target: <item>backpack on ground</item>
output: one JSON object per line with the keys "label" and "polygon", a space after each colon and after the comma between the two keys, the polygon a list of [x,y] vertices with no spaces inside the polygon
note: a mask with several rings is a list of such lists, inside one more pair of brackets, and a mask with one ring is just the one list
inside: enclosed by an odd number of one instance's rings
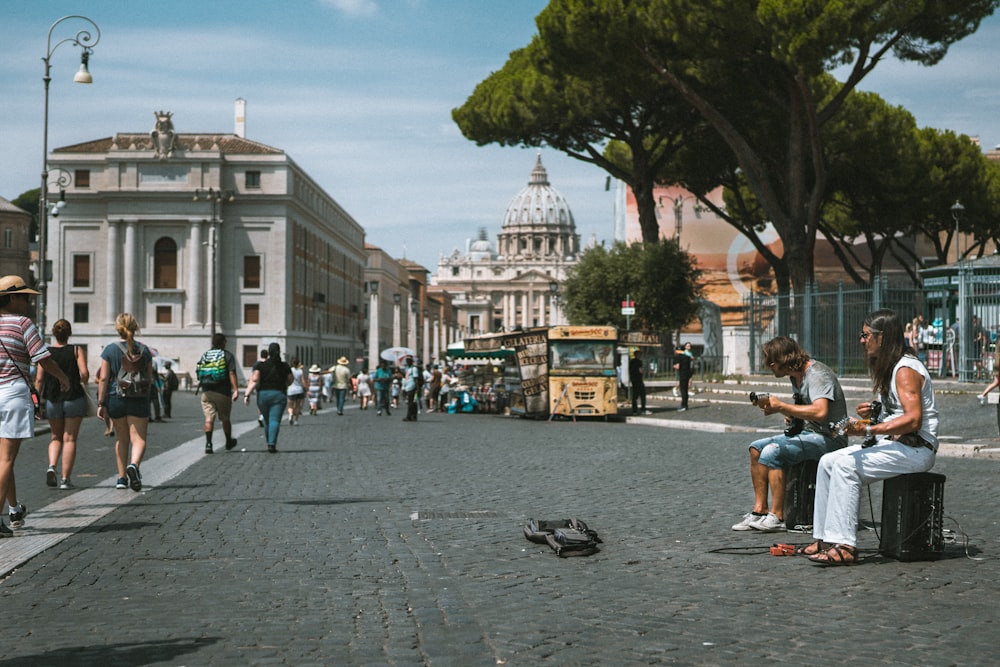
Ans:
{"label": "backpack on ground", "polygon": [[568,519],[549,521],[543,520],[529,519],[523,530],[526,538],[534,543],[547,544],[559,557],[587,556],[596,553],[600,550],[598,546],[602,542],[596,531],[589,529],[583,521],[576,519]]}
{"label": "backpack on ground", "polygon": [[226,353],[225,349],[219,348],[214,348],[205,352],[197,364],[196,368],[196,372],[199,383],[209,385],[223,383],[228,381],[228,370],[226,364]]}
{"label": "backpack on ground", "polygon": [[122,362],[116,377],[116,385],[118,396],[122,398],[144,398],[149,396],[150,388],[152,381],[149,371],[149,364],[144,360],[141,346],[137,348],[137,352],[133,354],[129,352],[125,343],[117,343],[122,352]]}

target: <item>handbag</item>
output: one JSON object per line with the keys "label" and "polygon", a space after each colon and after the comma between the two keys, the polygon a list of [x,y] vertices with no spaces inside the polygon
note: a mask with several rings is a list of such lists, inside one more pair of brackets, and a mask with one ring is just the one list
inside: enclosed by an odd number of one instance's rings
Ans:
{"label": "handbag", "polygon": [[83,390],[83,394],[87,403],[86,416],[89,417],[96,417],[98,412],[95,399],[91,396],[85,384],[81,382],[81,386]]}

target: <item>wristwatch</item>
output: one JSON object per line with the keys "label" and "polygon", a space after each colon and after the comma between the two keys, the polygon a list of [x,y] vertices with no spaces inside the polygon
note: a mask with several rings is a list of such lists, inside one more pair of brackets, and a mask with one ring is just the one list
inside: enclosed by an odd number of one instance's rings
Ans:
{"label": "wristwatch", "polygon": [[865,426],[865,437],[867,438],[871,438],[873,434],[872,433],[872,428],[870,424],[869,424]]}

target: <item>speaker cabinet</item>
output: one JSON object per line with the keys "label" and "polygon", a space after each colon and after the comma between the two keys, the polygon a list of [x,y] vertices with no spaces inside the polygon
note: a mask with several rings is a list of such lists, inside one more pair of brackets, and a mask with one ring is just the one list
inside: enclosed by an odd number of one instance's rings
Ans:
{"label": "speaker cabinet", "polygon": [[811,530],[813,522],[813,514],[815,498],[816,475],[818,464],[818,460],[808,460],[786,467],[785,474],[784,521],[788,530],[796,530],[796,526],[800,526],[799,530]]}
{"label": "speaker cabinet", "polygon": [[941,558],[944,552],[943,527],[943,498],[945,475],[926,472],[898,476],[884,481],[883,490],[881,523],[882,531],[879,551],[884,555],[902,561],[935,560]]}

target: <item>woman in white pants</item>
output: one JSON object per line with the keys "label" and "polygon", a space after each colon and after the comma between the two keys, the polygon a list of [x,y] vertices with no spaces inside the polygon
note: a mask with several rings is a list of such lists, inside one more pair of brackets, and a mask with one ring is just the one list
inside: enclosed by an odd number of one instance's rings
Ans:
{"label": "woman in white pants", "polygon": [[817,541],[799,551],[818,565],[844,565],[857,563],[856,534],[861,489],[868,484],[900,475],[927,471],[934,465],[937,446],[938,415],[931,376],[905,341],[903,323],[894,311],[885,309],[874,312],[866,318],[860,334],[875,395],[881,404],[881,420],[871,402],[859,404],[857,411],[862,420],[850,420],[847,426],[847,435],[865,436],[865,442],[828,453],[821,458],[817,472],[813,535]]}

